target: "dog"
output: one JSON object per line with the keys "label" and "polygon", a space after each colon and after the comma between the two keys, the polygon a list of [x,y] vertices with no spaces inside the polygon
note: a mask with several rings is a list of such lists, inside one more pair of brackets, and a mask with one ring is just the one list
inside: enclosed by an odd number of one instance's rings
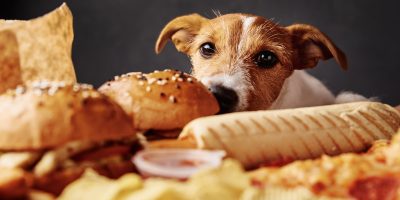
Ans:
{"label": "dog", "polygon": [[281,109],[323,105],[368,100],[363,96],[349,92],[340,94],[336,98],[322,82],[305,72],[304,69],[314,68],[319,61],[334,58],[343,69],[347,70],[347,62],[345,54],[323,33],[313,26],[304,24],[296,24],[285,27],[281,26],[266,18],[249,14],[236,14],[217,15],[215,19],[208,19],[198,14],[191,14],[175,18],[164,27],[157,40],[155,50],[158,55],[169,40],[173,42],[177,50],[189,56],[192,64],[192,75],[201,81],[216,97],[220,105],[221,113],[274,109]]}

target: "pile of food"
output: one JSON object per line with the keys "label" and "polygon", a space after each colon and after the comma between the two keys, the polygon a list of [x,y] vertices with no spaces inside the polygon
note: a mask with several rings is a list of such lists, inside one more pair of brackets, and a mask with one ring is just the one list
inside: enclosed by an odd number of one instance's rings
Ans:
{"label": "pile of food", "polygon": [[204,85],[188,74],[170,69],[149,73],[133,72],[118,76],[95,89],[90,85],[77,83],[71,57],[71,49],[73,34],[71,13],[65,4],[56,10],[42,17],[27,21],[10,21],[0,20],[0,111],[0,199],[125,199],[312,199],[316,198],[385,199],[400,198],[400,158],[400,135],[393,137],[400,127],[400,112],[391,106],[375,102],[365,102],[283,110],[246,112],[218,115],[219,107],[215,98]]}
{"label": "pile of food", "polygon": [[[117,200],[134,199],[148,200],[153,199],[177,199],[181,200],[198,199],[239,199],[243,200],[260,199],[272,199],[276,200],[295,199],[398,199],[400,192],[400,134],[397,134],[389,143],[380,141],[375,143],[371,151],[362,154],[348,153],[333,157],[327,156],[313,160],[297,161],[282,167],[265,167],[252,171],[245,171],[238,162],[230,159],[225,160],[222,166],[218,168],[204,170],[191,176],[186,182],[156,178],[143,179],[136,174],[127,174],[117,180],[112,180],[101,176],[92,171],[88,171],[78,180],[67,187],[59,198],[63,200],[69,200],[81,198],[86,199],[113,199]],[[99,190],[104,192],[99,194]]]}

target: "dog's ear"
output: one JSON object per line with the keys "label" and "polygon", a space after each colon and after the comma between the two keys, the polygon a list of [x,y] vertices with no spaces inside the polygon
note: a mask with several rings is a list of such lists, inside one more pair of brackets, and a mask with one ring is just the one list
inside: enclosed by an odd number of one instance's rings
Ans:
{"label": "dog's ear", "polygon": [[209,20],[197,14],[190,14],[192,15],[187,15],[175,18],[167,24],[161,32],[156,43],[155,47],[155,51],[158,55],[160,53],[169,39],[171,39],[178,51],[185,53],[187,53],[189,49],[189,45],[200,29],[203,23]]}
{"label": "dog's ear", "polygon": [[311,68],[315,67],[320,59],[325,60],[329,59],[333,57],[340,65],[345,71],[347,68],[347,60],[345,54],[324,34],[316,28],[312,26],[303,24],[295,24],[290,26],[286,27],[290,34],[292,38],[292,43],[294,48],[295,56],[294,65],[295,69]]}

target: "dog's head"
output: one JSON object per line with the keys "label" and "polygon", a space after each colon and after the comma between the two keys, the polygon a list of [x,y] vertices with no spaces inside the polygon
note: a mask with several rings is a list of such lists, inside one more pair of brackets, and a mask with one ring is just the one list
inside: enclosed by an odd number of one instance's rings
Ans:
{"label": "dog's head", "polygon": [[291,75],[294,70],[316,67],[319,60],[324,60],[334,57],[339,64],[345,69],[347,65],[345,56],[332,42],[329,38],[317,29],[309,25],[297,24],[286,27],[282,27],[269,20],[262,17],[245,14],[229,14],[210,19],[205,18],[197,14],[193,14],[176,18],[169,22],[162,31],[157,41],[155,48],[156,54],[161,51],[170,38],[179,52],[186,53],[191,59],[193,67],[192,72],[195,77],[199,79],[214,93],[220,104],[222,112],[268,109],[279,95],[285,80]]}

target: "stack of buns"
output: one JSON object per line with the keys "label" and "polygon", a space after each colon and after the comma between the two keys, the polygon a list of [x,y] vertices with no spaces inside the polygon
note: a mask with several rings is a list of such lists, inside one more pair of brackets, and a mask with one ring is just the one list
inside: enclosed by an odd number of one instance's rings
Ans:
{"label": "stack of buns", "polygon": [[0,167],[12,170],[22,170],[31,176],[33,181],[25,183],[30,187],[41,189],[56,194],[62,191],[63,187],[81,175],[86,167],[93,167],[103,174],[112,177],[116,177],[124,173],[135,170],[130,161],[131,154],[135,152],[133,148],[137,142],[134,128],[131,122],[131,118],[115,103],[106,96],[96,91],[90,85],[76,84],[68,84],[61,82],[50,82],[44,81],[34,83],[28,86],[19,86],[14,90],[10,90],[0,96],[0,109],[2,113],[0,117]]}
{"label": "stack of buns", "polygon": [[[135,167],[130,160],[136,151],[142,148],[137,139],[137,132],[152,130],[159,130],[163,131],[182,129],[190,120],[218,112],[218,105],[216,100],[208,90],[202,84],[192,77],[184,73],[173,70],[166,70],[147,74],[139,73],[131,73],[116,77],[113,81],[105,83],[98,92],[91,85],[81,84],[73,84],[65,82],[39,81],[26,85],[21,85],[9,90],[0,96],[0,123],[0,169],[11,170],[15,176],[8,177],[4,183],[0,182],[0,194],[4,191],[10,191],[9,195],[21,195],[30,188],[38,189],[58,195],[65,186],[80,176],[86,168],[92,168],[102,174],[112,178],[116,178],[125,173],[135,171]],[[1,188],[14,188],[4,190]]]}

